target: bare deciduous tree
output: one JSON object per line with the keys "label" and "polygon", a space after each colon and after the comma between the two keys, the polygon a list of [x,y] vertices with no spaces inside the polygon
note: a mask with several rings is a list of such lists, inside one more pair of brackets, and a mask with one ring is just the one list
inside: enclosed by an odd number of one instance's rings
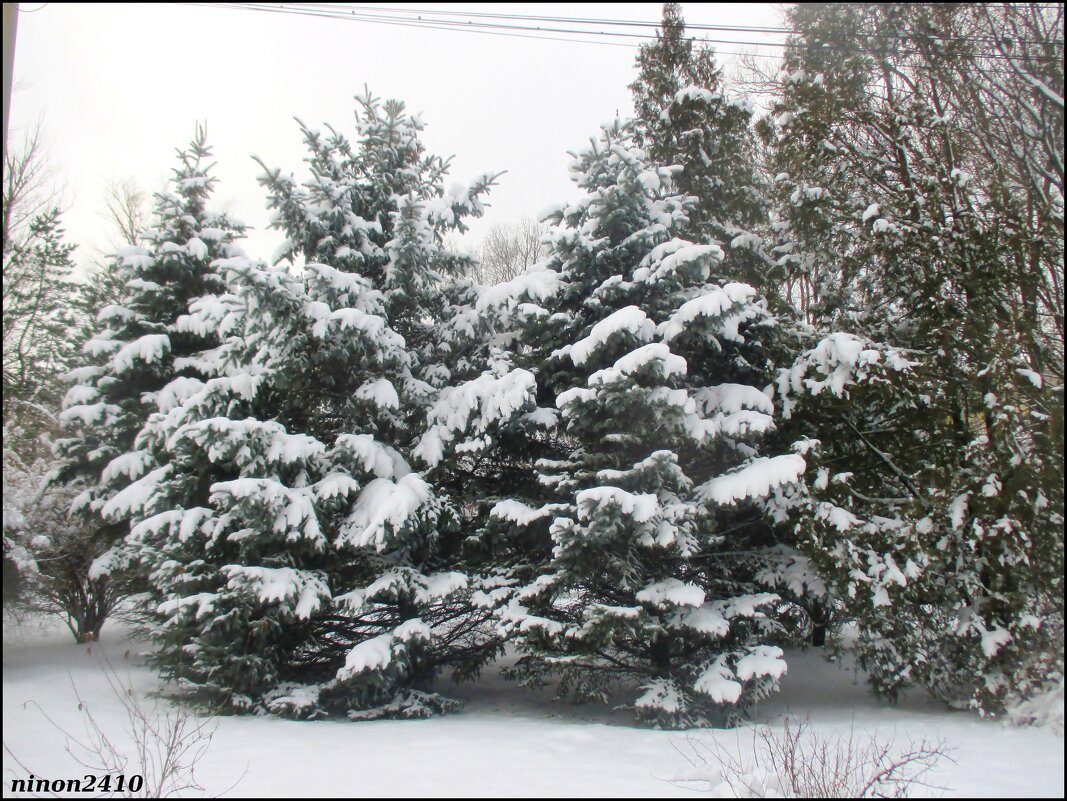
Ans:
{"label": "bare deciduous tree", "polygon": [[122,247],[137,245],[142,232],[147,227],[150,213],[147,195],[132,179],[110,181],[107,187],[101,215],[108,224],[109,238],[102,253],[91,266],[81,293],[81,310],[90,330],[100,310],[106,306],[120,302],[125,287],[113,257]]}
{"label": "bare deciduous tree", "polygon": [[541,240],[545,227],[526,216],[515,223],[497,223],[489,231],[479,250],[480,264],[473,277],[478,282],[486,285],[499,283],[513,279],[534,264],[548,252]]}
{"label": "bare deciduous tree", "polygon": [[62,360],[68,325],[56,325],[56,316],[69,312],[72,245],[64,245],[60,216],[61,192],[46,152],[39,123],[5,154],[1,205],[3,236],[3,362],[5,405],[4,422],[9,423],[9,400],[39,401],[43,389],[52,384]]}
{"label": "bare deciduous tree", "polygon": [[53,208],[61,207],[62,188],[57,184],[54,170],[46,152],[40,123],[26,133],[21,143],[13,145],[4,155],[4,168],[2,192],[3,243],[5,282],[7,278],[7,258],[10,247],[26,235],[28,226],[33,219]]}
{"label": "bare deciduous tree", "polygon": [[131,178],[120,181],[116,180],[109,183],[105,198],[105,210],[101,213],[111,228],[113,237],[110,245],[111,250],[126,245],[137,245],[140,234],[148,222],[147,195]]}

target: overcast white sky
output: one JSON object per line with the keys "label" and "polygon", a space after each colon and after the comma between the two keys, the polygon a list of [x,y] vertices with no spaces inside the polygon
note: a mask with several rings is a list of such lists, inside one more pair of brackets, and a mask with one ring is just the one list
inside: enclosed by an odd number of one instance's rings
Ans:
{"label": "overcast white sky", "polygon": [[[293,116],[315,127],[325,122],[351,135],[355,95],[366,83],[377,96],[400,98],[428,124],[423,139],[432,153],[454,155],[452,177],[465,183],[482,172],[508,170],[490,196],[491,209],[466,240],[473,244],[493,222],[510,221],[576,196],[567,171],[567,151],[581,147],[603,122],[632,113],[628,84],[634,79],[636,46],[613,46],[432,30],[254,11],[180,5],[22,3],[18,24],[9,141],[14,142],[40,118],[51,159],[67,190],[66,225],[70,241],[79,243],[82,263],[106,245],[109,235],[100,213],[108,181],[130,179],[152,192],[161,187],[174,161],[173,151],[190,140],[196,121],[206,121],[218,168],[217,204],[257,229],[245,245],[252,256],[268,259],[280,235],[267,231],[264,193],[254,180],[261,170],[250,155],[302,177],[304,152]],[[424,8],[634,20],[660,20],[661,5],[648,3],[618,4],[418,4]],[[689,3],[683,6],[687,24],[780,25],[780,5]],[[692,31],[712,37],[768,41],[767,34],[721,34]],[[738,45],[718,44],[722,53],[742,50]]]}

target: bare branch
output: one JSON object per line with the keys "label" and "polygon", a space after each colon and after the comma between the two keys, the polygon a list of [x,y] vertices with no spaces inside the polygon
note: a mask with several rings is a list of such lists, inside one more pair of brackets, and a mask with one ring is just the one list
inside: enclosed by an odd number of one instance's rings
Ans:
{"label": "bare branch", "polygon": [[545,227],[527,217],[523,217],[518,222],[511,224],[502,223],[494,225],[490,230],[480,248],[480,265],[475,279],[486,285],[500,283],[515,278],[547,254],[547,247],[541,242]]}
{"label": "bare branch", "polygon": [[947,790],[927,782],[927,777],[943,758],[952,761],[949,748],[943,740],[910,742],[902,749],[895,748],[894,740],[882,741],[877,734],[857,733],[854,723],[846,735],[824,734],[816,730],[807,719],[800,721],[787,717],[781,729],[764,726],[753,728],[750,746],[744,747],[738,735],[733,750],[713,738],[687,737],[688,752],[675,746],[694,771],[671,782],[710,790],[716,797],[855,798],[906,798],[914,789]]}

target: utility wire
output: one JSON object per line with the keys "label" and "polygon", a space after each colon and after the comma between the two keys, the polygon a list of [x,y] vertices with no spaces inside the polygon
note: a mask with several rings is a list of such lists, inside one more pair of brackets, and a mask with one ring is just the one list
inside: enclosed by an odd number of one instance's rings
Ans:
{"label": "utility wire", "polygon": [[[544,16],[470,11],[458,12],[435,9],[413,9],[354,5],[349,7],[365,11],[435,15],[552,22],[579,24],[600,24],[605,25],[656,28],[662,28],[662,21],[644,21],[555,16]],[[684,26],[688,29],[769,33],[791,33],[789,29],[783,27],[692,24],[687,22]],[[301,6],[331,6],[338,9],[340,4],[289,4]]]}
{"label": "utility wire", "polygon": [[543,36],[480,30],[472,28],[450,27],[412,20],[405,22],[394,22],[370,16],[362,16],[345,14],[341,15],[263,6],[252,6],[248,4],[226,3],[184,3],[180,5],[203,6],[234,10],[257,11],[307,16],[368,23],[435,30],[454,31],[520,38],[604,45],[637,49],[641,45],[613,42],[604,42],[586,39],[578,39],[550,36]]}
{"label": "utility wire", "polygon": [[[359,13],[358,9],[372,9],[376,12],[381,7],[363,6],[340,6],[329,4],[294,4],[208,3],[188,5],[201,5],[238,10],[259,11],[416,28],[456,31],[523,38],[620,46],[634,48],[640,46],[616,42],[540,35],[548,33],[576,34],[584,36],[601,36],[639,39],[649,42],[656,38],[655,34],[651,35],[610,31],[592,31],[568,28],[552,28],[440,19],[425,20],[420,17],[400,17],[375,13]],[[683,37],[683,41],[718,44],[737,44],[755,47],[789,47],[787,42],[760,42],[744,40]],[[436,15],[539,18],[520,15],[494,15],[487,12],[458,12],[436,11]],[[1016,57],[998,52],[992,53],[977,53],[977,57],[995,60],[1008,60]],[[772,30],[754,27],[732,26],[733,31],[768,32]],[[1029,54],[1028,58],[1036,60],[1061,60],[1060,56],[1045,56]],[[717,51],[722,55],[752,55],[748,53]],[[881,55],[881,51],[859,48],[860,52]],[[660,24],[627,22],[624,24],[638,24],[659,28]],[[930,36],[925,39],[949,41],[953,38]],[[917,54],[916,50],[900,50],[901,55]],[[621,21],[590,20],[590,24]],[[542,19],[564,19],[575,22],[578,18],[546,18]],[[1063,40],[1049,40],[1049,44],[1060,44]],[[380,9],[399,12],[405,9]],[[421,13],[416,9],[410,9],[409,13]],[[707,28],[719,28],[723,26],[701,26]]]}
{"label": "utility wire", "polygon": [[[427,15],[553,22],[560,23],[637,27],[661,29],[662,21],[645,21],[557,16],[545,16],[472,11],[455,11],[435,9],[419,9],[341,4],[290,3],[285,5],[295,8],[304,7],[317,7],[337,9],[356,9],[364,12]],[[704,30],[724,32],[738,32],[793,35],[798,32],[787,27],[773,26],[707,24],[684,22],[685,30]],[[913,38],[936,39],[943,41],[996,41],[991,37],[966,37],[938,36],[932,35],[909,35]],[[1022,44],[1041,44],[1045,41],[1016,39]],[[909,38],[907,34],[896,34],[894,38]],[[1053,42],[1063,44],[1062,39]]]}
{"label": "utility wire", "polygon": [[[261,4],[239,3],[211,3],[206,5],[313,16],[358,21],[375,21],[401,25],[449,30],[464,30],[487,33],[485,29],[511,31],[528,31],[538,33],[556,33],[636,39],[647,42],[655,39],[654,35],[612,31],[589,31],[580,29],[514,25],[500,23],[451,20],[423,20],[417,17],[401,17],[377,14],[359,13],[354,9],[344,9],[308,8],[286,4],[276,6]],[[685,37],[686,41],[759,46],[784,47],[785,43],[773,42],[756,42],[744,40]],[[608,42],[597,42],[604,45]]]}
{"label": "utility wire", "polygon": [[[658,29],[663,27],[661,21],[641,21],[578,17],[528,15],[472,11],[463,12],[437,9],[418,9],[345,4],[285,3],[277,6],[295,11],[311,8],[327,13],[341,13],[355,11],[378,14],[414,14],[419,21],[423,15],[456,17],[556,22],[560,23],[619,26],[634,26]],[[716,25],[695,23],[685,23],[685,29],[770,34],[797,34],[795,30],[779,26]],[[903,39],[907,38],[946,41],[995,41],[993,37],[984,36],[968,37],[909,34],[895,34],[894,38]],[[636,38],[653,38],[654,34],[626,34],[585,31],[566,31],[572,33],[624,36]],[[449,24],[482,24],[452,20],[421,20],[424,22],[441,22]],[[1042,44],[1045,40],[1015,39],[1018,44]],[[781,42],[763,43],[744,41],[739,43],[773,46],[787,46]],[[693,41],[717,41],[693,37],[686,37]],[[267,4],[241,4],[260,8]],[[1063,40],[1051,40],[1051,43],[1063,44]],[[724,43],[738,43],[730,41]]]}

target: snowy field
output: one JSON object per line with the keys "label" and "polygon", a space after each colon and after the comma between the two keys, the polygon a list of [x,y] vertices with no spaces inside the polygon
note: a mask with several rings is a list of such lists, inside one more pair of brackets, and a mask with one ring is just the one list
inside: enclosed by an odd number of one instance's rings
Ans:
{"label": "snowy field", "polygon": [[[221,719],[207,754],[199,763],[197,777],[205,790],[182,795],[242,797],[506,796],[579,796],[698,797],[709,794],[707,785],[671,782],[696,772],[683,755],[693,753],[692,742],[706,746],[716,737],[724,750],[736,753],[752,742],[751,730],[664,732],[633,728],[628,712],[554,702],[549,693],[524,690],[502,680],[494,668],[476,685],[462,685],[451,694],[467,703],[462,713],[429,720],[360,722],[298,722],[254,717]],[[921,789],[912,794],[954,797],[1062,797],[1064,793],[1063,738],[1048,730],[1012,728],[963,713],[953,713],[917,697],[890,708],[871,699],[854,672],[826,663],[816,651],[788,653],[789,670],[780,695],[762,704],[757,719],[779,727],[787,714],[809,719],[819,733],[870,732],[901,747],[921,739],[945,741],[956,764],[943,760],[929,780],[946,790]],[[74,685],[106,733],[122,748],[126,718],[118,701],[109,689],[100,658],[105,655],[138,692],[150,692],[157,683],[137,654],[141,648],[112,627],[92,649],[73,644],[66,630],[33,628],[4,631],[4,796],[11,795],[11,779],[27,777],[6,750],[10,749],[37,777],[74,778],[86,773],[64,750],[64,738],[44,717],[80,736],[85,722],[74,693]]]}

